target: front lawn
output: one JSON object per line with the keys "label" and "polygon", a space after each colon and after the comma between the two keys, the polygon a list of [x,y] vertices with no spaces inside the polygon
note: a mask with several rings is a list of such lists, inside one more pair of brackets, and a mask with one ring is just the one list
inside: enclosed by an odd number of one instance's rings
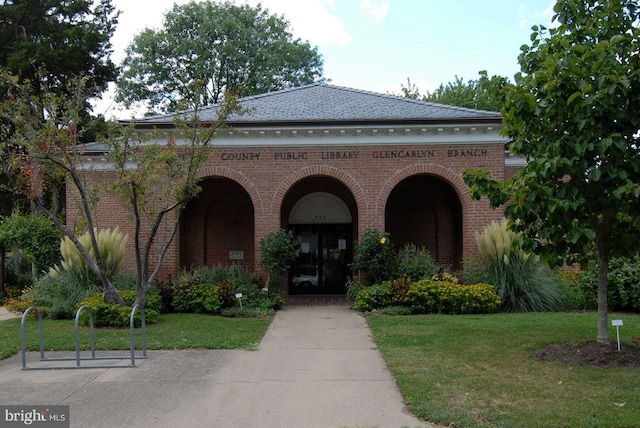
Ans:
{"label": "front lawn", "polygon": [[[270,324],[271,319],[228,318],[217,316],[189,314],[165,314],[159,316],[158,322],[147,326],[147,348],[151,350],[158,349],[255,349]],[[43,326],[45,346],[46,351],[75,351],[75,334],[74,321],[43,319]],[[129,328],[95,328],[96,350],[128,350],[130,345]],[[20,318],[0,322],[0,359],[6,358],[20,351]],[[26,325],[27,349],[34,351],[38,350],[38,334],[37,319],[29,318]],[[82,350],[90,349],[89,327],[81,327],[80,333]],[[140,329],[136,329],[137,349],[140,349]]]}
{"label": "front lawn", "polygon": [[[530,313],[525,314],[470,315],[372,316],[368,318],[376,341],[411,411],[420,418],[446,426],[470,428],[475,427],[638,427],[640,422],[640,369],[584,367],[538,361],[533,355],[534,351],[552,343],[569,342],[579,345],[580,341],[596,339],[596,313]],[[640,315],[616,314],[609,317],[624,320],[621,335],[624,342],[631,343],[640,335]],[[615,328],[611,328],[611,339],[616,340]]]}

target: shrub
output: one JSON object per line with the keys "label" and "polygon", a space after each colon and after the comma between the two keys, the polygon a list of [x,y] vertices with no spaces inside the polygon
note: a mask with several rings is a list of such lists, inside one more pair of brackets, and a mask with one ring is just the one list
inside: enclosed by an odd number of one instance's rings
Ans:
{"label": "shrub", "polygon": [[[95,327],[129,327],[132,307],[136,299],[136,290],[124,290],[120,293],[127,306],[122,306],[105,302],[102,293],[95,293],[78,303],[77,307],[86,306],[90,308],[92,312]],[[147,303],[144,309],[145,319],[145,323],[152,323],[157,321],[161,305],[160,300],[160,295],[156,292],[151,292],[148,296]],[[88,315],[84,310],[80,319],[83,324],[87,325],[89,321]],[[134,316],[134,321],[136,325],[140,325],[141,319],[141,314],[137,310]]]}
{"label": "shrub", "polygon": [[15,298],[8,298],[4,301],[4,305],[7,310],[12,313],[17,314],[22,314],[30,307],[37,307],[41,310],[43,316],[46,316],[46,312],[45,308],[38,307],[36,303],[32,301],[25,297],[17,297]]}
{"label": "shrub", "polygon": [[26,298],[34,302],[36,306],[46,308],[49,317],[56,319],[72,319],[75,317],[76,309],[78,303],[92,294],[101,291],[102,289],[95,277],[93,279],[75,272],[65,271],[55,276],[47,275],[35,282],[31,290],[25,294]]}
{"label": "shrub", "polygon": [[472,314],[493,313],[499,308],[500,300],[492,286],[488,284],[463,285],[451,282],[432,280],[422,280],[412,284],[407,296],[407,302],[414,313]]}
{"label": "shrub", "polygon": [[418,247],[413,244],[407,244],[398,252],[396,277],[407,277],[413,282],[423,279],[430,278],[439,274],[440,269],[434,262],[429,252],[423,247]]}
{"label": "shrub", "polygon": [[266,270],[268,274],[265,287],[269,287],[270,278],[274,275],[282,275],[286,274],[299,255],[300,251],[299,244],[294,240],[293,231],[280,230],[266,235],[260,240],[261,250],[261,258],[260,263]]}
{"label": "shrub", "polygon": [[396,267],[396,254],[392,244],[388,233],[383,233],[377,230],[371,229],[367,229],[364,233],[361,241],[356,243],[355,247],[354,262],[350,267],[355,271],[363,272],[369,275],[373,278],[373,283],[380,283],[388,280],[392,278]]}
{"label": "shrub", "polygon": [[369,312],[375,309],[378,309],[393,305],[393,293],[390,280],[382,283],[369,286],[362,288],[356,295],[353,306],[354,309],[363,312]]}
{"label": "shrub", "polygon": [[595,310],[597,307],[597,300],[591,300],[591,292],[589,292],[583,287],[585,274],[585,270],[567,269],[561,269],[558,273],[562,281],[564,289],[564,299],[566,308],[572,310]]}
{"label": "shrub", "polygon": [[181,273],[177,280],[171,282],[163,287],[163,296],[170,296],[172,309],[179,312],[216,313],[221,309],[239,306],[239,301],[235,298],[236,293],[242,293],[242,300],[243,308],[253,308],[259,312],[271,312],[275,309],[281,308],[284,303],[284,298],[276,286],[271,287],[265,291],[259,276],[248,272],[237,265],[228,267],[218,266],[210,268],[205,267],[192,271]]}
{"label": "shrub", "polygon": [[363,288],[367,287],[367,285],[353,278],[348,278],[346,285],[346,296],[350,301],[354,302],[358,294]]}
{"label": "shrub", "polygon": [[507,229],[507,220],[500,223],[494,222],[485,228],[481,234],[475,234],[481,256],[485,275],[481,280],[493,284],[502,302],[502,310],[510,312],[526,312],[549,311],[561,309],[564,305],[564,297],[560,279],[551,269],[540,263],[539,258],[516,248],[512,248],[512,243],[518,236]]}
{"label": "shrub", "polygon": [[33,215],[22,215],[14,212],[11,216],[4,218],[0,224],[0,246],[4,246],[8,248],[18,247],[20,249],[24,262],[33,263],[37,271],[45,270],[56,263],[60,260],[60,252],[56,244],[60,241],[61,234],[51,219],[43,216]]}
{"label": "shrub", "polygon": [[[625,311],[640,312],[640,256],[632,257],[619,257],[610,259],[609,270],[607,277],[608,287],[608,302],[609,310],[614,311]],[[598,270],[597,265],[594,261],[588,264],[580,283],[579,287],[584,296],[585,305],[589,308],[597,308]]]}
{"label": "shrub", "polygon": [[216,288],[216,293],[221,304],[221,308],[226,308],[233,307],[236,303],[235,293],[236,287],[233,281],[226,279],[221,281]]}
{"label": "shrub", "polygon": [[177,312],[194,313],[215,313],[220,309],[221,303],[216,292],[216,287],[210,283],[199,282],[197,276],[190,276],[182,275],[174,285],[172,305]]}

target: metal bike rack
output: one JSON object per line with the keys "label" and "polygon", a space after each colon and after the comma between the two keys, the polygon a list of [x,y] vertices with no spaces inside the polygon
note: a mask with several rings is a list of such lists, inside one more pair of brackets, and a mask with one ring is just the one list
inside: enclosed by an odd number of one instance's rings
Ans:
{"label": "metal bike rack", "polygon": [[[93,317],[91,309],[87,306],[83,306],[78,309],[75,319],[75,357],[57,357],[49,358],[45,357],[42,315],[41,311],[35,307],[29,307],[23,314],[21,324],[22,370],[29,370],[83,369],[104,368],[124,368],[135,367],[135,359],[147,359],[146,338],[146,327],[144,311],[138,304],[133,306],[130,317],[130,355],[120,356],[96,356]],[[38,321],[40,361],[74,361],[77,363],[72,366],[52,366],[28,367],[26,363],[26,336],[25,334],[27,317],[31,311],[36,313]],[[89,318],[91,357],[81,356],[80,351],[80,335],[79,326],[80,316],[83,311],[87,311]],[[135,336],[134,332],[135,316],[136,311],[139,311],[141,316],[141,327],[142,355],[136,355],[135,348]],[[130,359],[130,363],[126,365],[81,365],[81,361],[112,360],[121,360],[124,359]]]}

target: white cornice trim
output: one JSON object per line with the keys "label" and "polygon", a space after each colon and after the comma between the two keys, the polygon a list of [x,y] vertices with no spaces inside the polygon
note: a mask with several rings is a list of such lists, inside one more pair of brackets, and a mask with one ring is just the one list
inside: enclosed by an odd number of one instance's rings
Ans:
{"label": "white cornice trim", "polygon": [[[384,145],[426,144],[469,144],[507,142],[507,139],[499,135],[503,125],[474,124],[464,125],[415,125],[393,126],[315,127],[266,127],[217,130],[212,145],[220,147],[245,147],[256,146],[263,147],[296,146],[365,145],[369,146]],[[174,132],[170,131],[156,131],[153,141],[161,143]],[[175,143],[180,144],[179,140]]]}

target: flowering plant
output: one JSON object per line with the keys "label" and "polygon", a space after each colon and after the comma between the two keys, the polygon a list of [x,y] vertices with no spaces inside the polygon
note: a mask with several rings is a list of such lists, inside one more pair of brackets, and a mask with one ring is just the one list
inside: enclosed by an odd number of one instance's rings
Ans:
{"label": "flowering plant", "polygon": [[374,229],[367,229],[364,233],[361,241],[355,244],[355,260],[351,267],[354,271],[360,271],[368,274],[372,276],[375,283],[382,282],[391,279],[395,268],[396,258],[396,254],[388,233],[379,231]]}

